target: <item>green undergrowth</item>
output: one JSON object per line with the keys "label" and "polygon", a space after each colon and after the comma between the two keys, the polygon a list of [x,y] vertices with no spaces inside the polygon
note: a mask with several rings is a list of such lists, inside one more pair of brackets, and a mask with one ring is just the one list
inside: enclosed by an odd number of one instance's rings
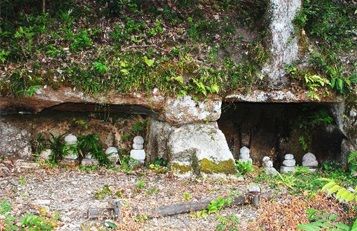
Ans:
{"label": "green undergrowth", "polygon": [[33,213],[28,212],[19,216],[17,216],[12,213],[13,209],[10,201],[6,199],[0,199],[0,227],[7,231],[15,231],[20,230],[37,231],[39,230],[44,231],[48,231],[55,230],[59,223],[60,218],[59,213],[55,212],[51,213],[44,208],[39,208],[37,216]]}
{"label": "green undergrowth", "polygon": [[350,231],[352,231],[357,230],[357,219],[350,225],[348,225],[339,221],[338,220],[338,216],[335,214],[326,213],[326,212],[314,209],[308,209],[306,212],[308,217],[309,223],[305,224],[301,224],[297,226],[297,229],[303,231],[310,231],[329,230]]}
{"label": "green undergrowth", "polygon": [[[0,65],[5,68],[4,78],[0,79],[0,91],[2,95],[33,96],[40,87],[49,86],[55,89],[65,86],[75,88],[90,94],[106,93],[112,90],[121,93],[128,93],[136,91],[149,92],[156,88],[165,94],[205,96],[211,94],[220,94],[233,89],[247,90],[259,81],[258,74],[268,55],[263,42],[266,25],[258,16],[266,13],[267,1],[253,2],[244,0],[236,1],[229,0],[221,1],[210,0],[204,3],[193,0],[177,0],[168,4],[155,1],[122,0],[106,1],[75,1],[69,0],[48,4],[44,7],[27,1],[1,1],[0,6],[1,12],[5,12],[0,15]],[[238,29],[242,29],[245,33],[237,33]],[[246,33],[255,35],[246,37]]]}
{"label": "green undergrowth", "polygon": [[323,163],[322,167],[315,172],[310,172],[307,168],[303,167],[297,167],[295,173],[285,174],[280,174],[274,177],[266,175],[265,173],[261,173],[255,180],[258,182],[264,182],[268,184],[271,188],[279,189],[279,187],[286,187],[290,193],[299,195],[303,194],[312,196],[317,193],[321,191],[326,184],[332,181],[338,185],[344,188],[356,187],[357,183],[357,179],[351,175],[349,171],[344,171],[342,167],[335,163],[325,162],[327,163]]}
{"label": "green undergrowth", "polygon": [[354,34],[357,28],[355,21],[357,8],[354,4],[347,2],[345,3],[327,0],[308,0],[303,2],[303,6],[294,21],[297,31],[304,30],[302,34],[306,33],[306,35],[300,35],[301,49],[309,53],[308,66],[301,67],[298,63],[286,68],[291,77],[301,81],[309,91],[309,97],[319,100],[321,96],[329,95],[327,90],[333,90],[340,94],[345,94],[349,93],[357,82],[357,69],[355,53],[354,49],[357,45]]}

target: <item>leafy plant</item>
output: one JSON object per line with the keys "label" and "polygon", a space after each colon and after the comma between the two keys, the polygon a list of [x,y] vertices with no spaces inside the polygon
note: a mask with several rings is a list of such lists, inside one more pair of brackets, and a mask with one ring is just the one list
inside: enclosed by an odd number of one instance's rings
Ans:
{"label": "leafy plant", "polygon": [[93,43],[87,30],[81,30],[80,32],[74,35],[73,40],[71,45],[71,49],[75,51],[84,50],[82,49],[89,48],[92,44]]}
{"label": "leafy plant", "polygon": [[0,202],[0,215],[5,215],[11,212],[12,208],[11,204],[8,200],[4,199],[3,198]]}
{"label": "leafy plant", "polygon": [[148,30],[148,32],[149,36],[153,37],[164,32],[163,25],[162,21],[157,19],[156,20],[153,27]]}
{"label": "leafy plant", "polygon": [[5,63],[5,62],[7,59],[10,53],[11,52],[1,49],[0,50],[0,63]]}
{"label": "leafy plant", "polygon": [[252,163],[248,161],[243,161],[239,160],[237,161],[236,162],[236,168],[238,172],[242,175],[246,175],[246,174],[251,172],[253,171],[253,167]]}
{"label": "leafy plant", "polygon": [[135,185],[136,189],[139,191],[143,190],[146,186],[145,180],[141,179],[138,179]]}
{"label": "leafy plant", "polygon": [[349,226],[340,222],[337,222],[337,215],[333,214],[326,213],[313,209],[308,209],[307,212],[310,223],[306,224],[301,224],[297,226],[298,230],[307,231],[331,230],[342,231],[347,231],[351,230]]}
{"label": "leafy plant", "polygon": [[168,163],[165,159],[161,158],[156,158],[149,166],[150,169],[157,173],[163,173],[167,172],[168,168],[167,169]]}
{"label": "leafy plant", "polygon": [[192,197],[191,193],[187,192],[185,192],[184,191],[183,196],[184,201],[189,201],[193,198]]}
{"label": "leafy plant", "polygon": [[53,230],[54,227],[52,225],[49,221],[39,216],[30,213],[26,213],[22,218],[20,222],[21,223],[21,227],[25,229],[26,230],[36,231],[38,230],[45,231],[49,231]]}
{"label": "leafy plant", "polygon": [[106,197],[111,195],[112,194],[112,190],[111,190],[109,185],[104,185],[104,186],[95,192],[95,198],[98,200],[102,200],[106,198]]}
{"label": "leafy plant", "polygon": [[93,63],[93,69],[98,73],[103,75],[103,74],[107,73],[108,69],[108,67],[103,63],[99,61],[97,61]]}
{"label": "leafy plant", "polygon": [[312,99],[320,100],[320,99],[317,93],[318,93],[318,89],[327,85],[330,85],[330,81],[320,76],[315,74],[312,75],[308,73],[304,75],[304,81],[309,91],[308,96]]}
{"label": "leafy plant", "polygon": [[230,197],[228,198],[219,197],[211,201],[207,208],[207,210],[208,214],[215,213],[219,211],[225,207],[231,205],[233,201]]}
{"label": "leafy plant", "polygon": [[236,214],[232,214],[230,215],[222,216],[218,216],[217,219],[219,222],[215,229],[217,231],[238,231],[239,219],[237,215]]}
{"label": "leafy plant", "polygon": [[49,162],[53,164],[58,164],[60,160],[62,160],[65,155],[66,155],[65,150],[65,144],[63,138],[64,138],[64,134],[62,135],[56,136],[51,133],[50,132],[49,148],[51,149],[51,153],[49,157]]}
{"label": "leafy plant", "polygon": [[126,156],[122,156],[120,160],[120,170],[121,170],[126,173],[130,173],[140,164],[138,160],[132,158],[128,155],[124,155]]}
{"label": "leafy plant", "polygon": [[[322,191],[325,192],[330,195],[333,195],[338,201],[343,202],[349,203],[350,202],[357,202],[357,195],[356,191],[351,191],[342,186],[341,186],[334,181],[335,180],[331,180],[327,179],[329,182],[323,186]],[[357,190],[357,187],[354,189],[352,190]]]}
{"label": "leafy plant", "polygon": [[110,166],[111,164],[110,159],[109,161],[108,157],[103,150],[103,147],[101,143],[97,134],[88,134],[90,135],[79,136],[78,139],[78,149],[82,158],[86,153],[90,153],[97,161],[98,159],[99,164],[105,166]]}

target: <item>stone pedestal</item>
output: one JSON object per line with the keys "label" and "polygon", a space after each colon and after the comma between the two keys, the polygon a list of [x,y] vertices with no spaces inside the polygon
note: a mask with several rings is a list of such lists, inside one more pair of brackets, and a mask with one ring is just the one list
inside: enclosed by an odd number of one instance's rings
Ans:
{"label": "stone pedestal", "polygon": [[294,159],[294,155],[292,154],[286,154],[284,157],[283,165],[281,166],[280,171],[281,173],[285,173],[294,172],[295,170],[296,160]]}

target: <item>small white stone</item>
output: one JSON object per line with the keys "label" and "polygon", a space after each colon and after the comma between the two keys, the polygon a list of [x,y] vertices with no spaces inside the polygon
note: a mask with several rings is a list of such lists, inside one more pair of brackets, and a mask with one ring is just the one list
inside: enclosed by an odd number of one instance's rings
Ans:
{"label": "small white stone", "polygon": [[289,167],[294,167],[296,165],[296,161],[293,159],[288,159],[290,160],[285,160],[283,161],[283,165]]}
{"label": "small white stone", "polygon": [[248,156],[249,159],[250,155],[250,149],[245,146],[243,146],[240,150],[240,156],[244,157],[243,158]]}
{"label": "small white stone", "polygon": [[290,160],[294,159],[294,155],[292,154],[286,154],[284,157],[285,160]]}
{"label": "small white stone", "polygon": [[317,167],[318,165],[318,164],[317,160],[311,160],[313,161],[309,160],[306,160],[302,162],[302,166],[309,167]]}
{"label": "small white stone", "polygon": [[295,171],[295,167],[283,166],[281,166],[280,171],[282,173],[286,173]]}
{"label": "small white stone", "polygon": [[50,149],[45,149],[47,150],[43,150],[40,154],[39,158],[42,160],[48,160],[51,154],[52,154],[52,150]]}
{"label": "small white stone", "polygon": [[258,184],[252,183],[248,185],[248,192],[258,192],[258,194],[261,190]]}
{"label": "small white stone", "polygon": [[264,156],[262,160],[263,163],[270,160],[270,157],[266,156]]}
{"label": "small white stone", "polygon": [[67,145],[75,145],[77,142],[77,137],[75,135],[71,134],[70,134],[66,136],[65,136],[64,140]]}
{"label": "small white stone", "polygon": [[144,162],[146,155],[144,150],[131,150],[130,153],[130,157],[134,159],[139,161],[140,163],[144,163]]}
{"label": "small white stone", "polygon": [[110,155],[114,154],[118,154],[118,149],[115,147],[108,147],[105,152],[105,154]]}
{"label": "small white stone", "polygon": [[312,153],[309,152],[305,154],[302,159],[303,163],[305,161],[311,161],[316,160],[316,156]]}
{"label": "small white stone", "polygon": [[133,145],[133,149],[136,150],[142,150],[143,149],[143,145],[142,144],[138,144],[134,143]]}
{"label": "small white stone", "polygon": [[109,158],[110,162],[114,164],[114,165],[117,164],[117,163],[119,159],[119,155],[117,154],[112,154],[108,155],[108,160]]}
{"label": "small white stone", "polygon": [[143,145],[144,143],[144,138],[141,136],[136,136],[135,138],[134,136],[133,143]]}
{"label": "small white stone", "polygon": [[247,153],[243,153],[239,155],[239,159],[249,159],[250,157],[251,156]]}

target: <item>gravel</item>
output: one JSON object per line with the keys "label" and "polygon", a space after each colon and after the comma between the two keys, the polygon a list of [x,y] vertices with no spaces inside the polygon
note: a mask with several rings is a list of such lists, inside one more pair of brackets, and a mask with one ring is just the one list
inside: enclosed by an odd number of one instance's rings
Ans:
{"label": "gravel", "polygon": [[[29,211],[34,211],[40,207],[44,207],[51,212],[59,212],[61,220],[58,230],[79,230],[83,227],[94,226],[93,220],[88,220],[88,209],[92,208],[105,209],[111,206],[114,199],[118,199],[117,193],[121,202],[121,217],[117,222],[120,230],[214,230],[218,223],[217,218],[218,214],[212,214],[202,218],[195,218],[190,214],[185,214],[162,218],[152,219],[146,219],[143,215],[147,211],[159,206],[185,202],[183,195],[189,193],[192,201],[229,195],[233,193],[246,193],[248,183],[238,178],[200,178],[196,179],[178,178],[170,174],[157,174],[148,170],[141,170],[131,175],[108,170],[99,170],[92,172],[86,172],[75,169],[43,169],[39,168],[26,173],[16,174],[6,177],[0,178],[1,198],[8,198],[12,204],[14,214],[20,215]],[[240,229],[244,230],[250,221],[257,217],[256,209],[249,205],[224,209],[219,215],[225,215],[236,214],[240,219]],[[96,199],[95,193],[101,190],[107,184],[113,193],[101,200]],[[104,218],[94,222],[97,224],[104,221]],[[139,183],[144,181],[144,186]]]}

